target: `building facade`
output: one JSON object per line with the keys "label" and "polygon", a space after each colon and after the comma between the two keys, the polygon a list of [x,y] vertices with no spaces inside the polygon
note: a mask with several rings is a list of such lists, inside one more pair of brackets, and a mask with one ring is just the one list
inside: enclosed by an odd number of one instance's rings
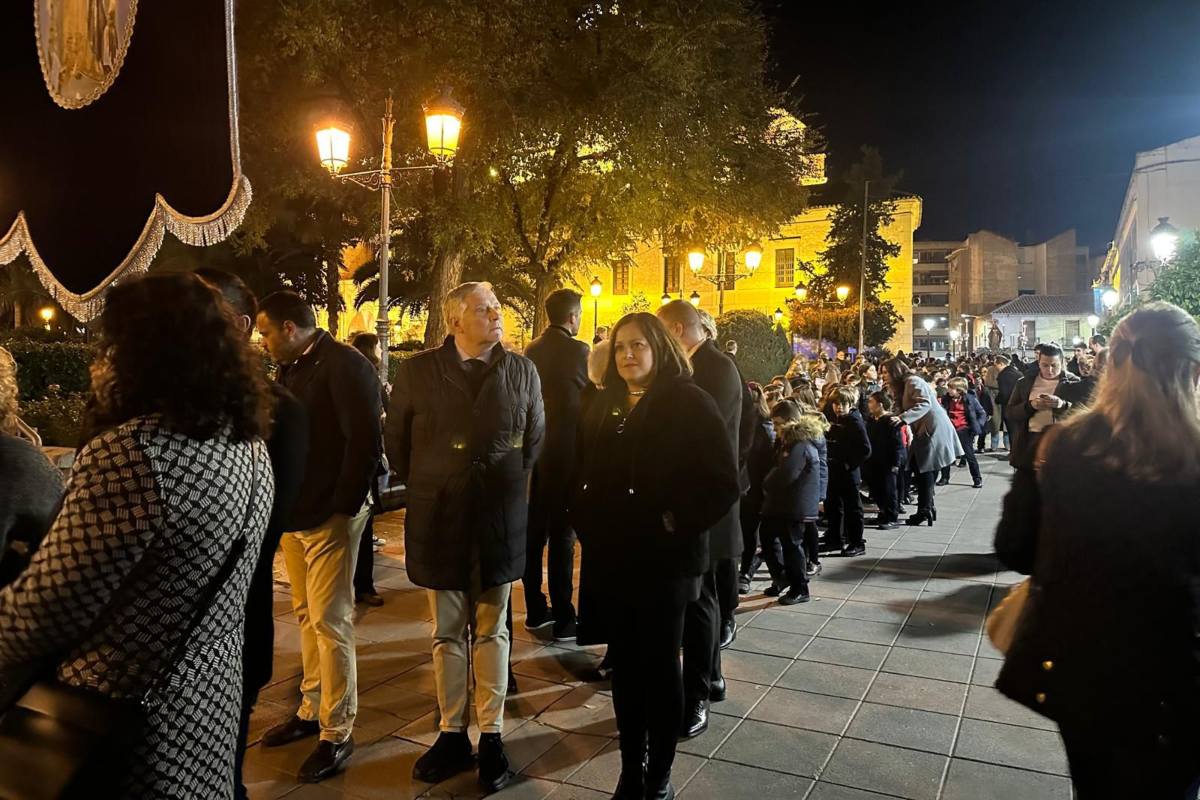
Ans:
{"label": "building facade", "polygon": [[1053,342],[1068,350],[1075,344],[1086,342],[1094,332],[1088,317],[1094,313],[1094,302],[1091,292],[1068,295],[1022,295],[995,308],[989,316],[998,323],[1003,335],[1001,350],[1030,350],[1039,342]]}
{"label": "building facade", "polygon": [[[935,353],[944,352],[950,349],[950,270],[949,255],[963,245],[958,241],[922,241],[914,243],[913,276],[913,290],[911,306],[913,337],[912,348],[917,351]],[[927,332],[924,322],[932,320],[932,327]]]}
{"label": "building facade", "polygon": [[1114,288],[1118,294],[1120,308],[1129,304],[1152,284],[1157,266],[1151,246],[1150,233],[1161,218],[1167,218],[1178,230],[1200,230],[1200,137],[1192,137],[1154,149],[1137,153],[1121,209],[1112,244],[1099,281],[1102,286]]}

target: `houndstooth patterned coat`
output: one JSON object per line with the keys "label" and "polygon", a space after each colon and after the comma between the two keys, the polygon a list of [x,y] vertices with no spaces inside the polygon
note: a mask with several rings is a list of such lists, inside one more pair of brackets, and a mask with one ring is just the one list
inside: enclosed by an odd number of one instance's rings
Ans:
{"label": "houndstooth patterned coat", "polygon": [[[136,418],[91,440],[79,453],[61,512],[27,571],[0,593],[0,670],[67,653],[56,672],[61,681],[114,696],[141,697],[151,685],[161,688],[147,703],[147,726],[130,756],[124,783],[112,797],[231,799],[241,690],[243,620],[246,597],[273,500],[273,475],[264,443],[236,443],[221,435],[203,443],[161,428],[156,417]],[[233,572],[194,631],[182,661],[170,671],[169,680],[157,681],[202,595],[223,564],[243,524],[248,543]],[[257,464],[258,487],[251,506],[251,482]]]}

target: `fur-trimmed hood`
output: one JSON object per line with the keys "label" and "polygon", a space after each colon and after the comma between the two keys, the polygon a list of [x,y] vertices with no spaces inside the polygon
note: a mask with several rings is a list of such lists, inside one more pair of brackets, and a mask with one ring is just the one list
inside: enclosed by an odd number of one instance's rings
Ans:
{"label": "fur-trimmed hood", "polygon": [[823,414],[815,413],[805,413],[794,427],[798,437],[797,441],[813,441],[824,437],[831,425]]}

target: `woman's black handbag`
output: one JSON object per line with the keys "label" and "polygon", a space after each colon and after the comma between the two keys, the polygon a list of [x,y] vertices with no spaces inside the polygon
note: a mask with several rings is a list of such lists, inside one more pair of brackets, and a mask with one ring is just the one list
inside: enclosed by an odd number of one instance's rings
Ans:
{"label": "woman's black handbag", "polygon": [[110,796],[127,767],[130,750],[142,734],[149,704],[176,664],[183,660],[191,635],[208,610],[219,589],[227,582],[246,547],[245,528],[257,496],[257,463],[255,459],[254,483],[241,531],[219,571],[210,582],[193,611],[192,617],[160,674],[142,696],[118,699],[89,689],[64,684],[51,677],[37,680],[0,714],[0,800],[63,800],[70,798]]}

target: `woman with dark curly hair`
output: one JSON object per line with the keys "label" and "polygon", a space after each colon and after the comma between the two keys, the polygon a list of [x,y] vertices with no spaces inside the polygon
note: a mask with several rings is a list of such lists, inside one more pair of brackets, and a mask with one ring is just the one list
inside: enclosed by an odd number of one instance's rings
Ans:
{"label": "woman with dark curly hair", "polygon": [[[259,360],[233,326],[231,310],[214,290],[192,274],[152,274],[121,283],[108,294],[93,373],[92,436],[76,458],[63,508],[26,572],[0,593],[0,671],[49,659],[55,666],[51,681],[79,693],[106,696],[111,707],[141,705],[137,723],[113,738],[102,757],[82,765],[67,792],[67,797],[103,786],[107,797],[232,798],[240,697],[244,605],[272,505],[274,481],[264,439],[271,421],[271,398]],[[8,782],[30,771],[18,748],[0,746],[0,776]],[[5,717],[0,732],[16,724],[20,706]]]}

